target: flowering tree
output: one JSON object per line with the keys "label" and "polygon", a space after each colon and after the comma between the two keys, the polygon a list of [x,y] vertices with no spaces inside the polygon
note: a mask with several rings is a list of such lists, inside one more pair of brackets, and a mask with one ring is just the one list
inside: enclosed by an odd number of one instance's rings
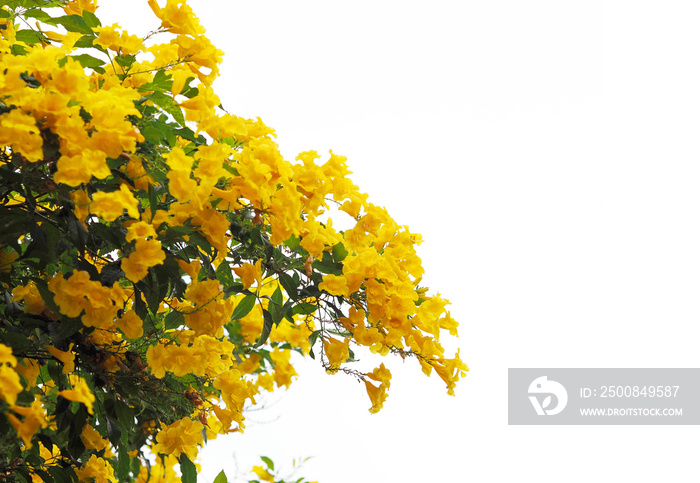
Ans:
{"label": "flowering tree", "polygon": [[[243,119],[225,112],[212,88],[223,53],[210,43],[196,17],[183,0],[147,1],[161,24],[144,39],[99,21],[93,0],[11,0],[0,9],[0,411],[0,478],[19,481],[178,481],[195,481],[197,451],[209,438],[244,429],[244,408],[254,405],[259,394],[290,385],[296,373],[290,362],[293,352],[316,359],[330,373],[343,372],[364,381],[373,413],[382,408],[392,376],[383,364],[361,369],[354,364],[356,351],[415,358],[425,374],[436,372],[452,395],[455,382],[468,370],[458,355],[446,357],[438,339],[444,330],[455,336],[457,324],[445,309],[447,301],[419,286],[423,270],[414,248],[421,239],[393,220],[351,182],[345,158],[332,153],[320,163],[317,152],[301,152],[293,164],[281,156],[272,130],[259,120]],[[255,467],[258,478],[274,481],[274,464],[265,458],[266,467]],[[332,218],[346,224],[348,229],[334,229]]]}

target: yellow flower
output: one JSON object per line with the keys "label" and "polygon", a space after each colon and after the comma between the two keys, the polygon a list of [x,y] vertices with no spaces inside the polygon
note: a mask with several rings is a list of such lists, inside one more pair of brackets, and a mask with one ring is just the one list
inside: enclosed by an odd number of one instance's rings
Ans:
{"label": "yellow flower", "polygon": [[106,449],[105,456],[108,456],[108,453],[111,453],[111,449],[109,441],[103,438],[102,437],[99,432],[88,423],[83,428],[81,435],[81,439],[83,443],[87,449],[93,449],[99,451]]}
{"label": "yellow flower", "polygon": [[125,312],[123,316],[115,321],[117,328],[121,330],[128,339],[135,339],[141,337],[143,334],[143,323],[140,317],[132,310]]}
{"label": "yellow flower", "polygon": [[161,27],[166,29],[175,34],[186,34],[196,36],[204,33],[205,29],[200,25],[199,21],[189,6],[182,0],[167,0],[166,6],[162,9],[155,0],[148,0],[149,5],[157,17],[162,21]]}
{"label": "yellow flower", "polygon": [[12,353],[12,348],[1,343],[0,344],[0,365],[5,366],[3,365],[8,364],[13,367],[17,366],[17,361],[16,357]]}
{"label": "yellow flower", "polygon": [[16,403],[18,394],[23,390],[23,388],[20,382],[19,375],[10,367],[4,364],[0,365],[0,398],[5,400],[8,404],[13,405]]}
{"label": "yellow flower", "polygon": [[82,15],[84,9],[85,10],[94,13],[97,7],[96,0],[69,0],[63,8],[64,12],[68,15],[74,14],[78,15]]}
{"label": "yellow flower", "polygon": [[167,350],[165,345],[159,344],[149,347],[146,353],[146,357],[150,373],[151,372],[156,378],[164,378],[166,370]]}
{"label": "yellow flower", "polygon": [[19,254],[14,251],[8,251],[0,247],[0,273],[9,273],[11,269],[12,263],[18,258]]}
{"label": "yellow flower", "polygon": [[188,456],[190,460],[194,460],[198,452],[198,445],[203,444],[203,438],[202,431],[204,427],[199,421],[195,421],[187,417],[175,422],[161,430],[156,436],[156,443],[153,448],[154,453],[170,455],[177,457],[184,453]]}
{"label": "yellow flower", "polygon": [[33,116],[26,114],[20,109],[14,109],[11,111],[0,115],[0,146],[10,146],[13,152],[21,153],[25,158],[31,162],[36,162],[43,159],[43,141]]}
{"label": "yellow flower", "polygon": [[261,466],[253,466],[252,470],[258,477],[261,480],[270,482],[274,482],[274,476]]}
{"label": "yellow flower", "polygon": [[262,275],[261,264],[262,260],[260,258],[254,265],[249,263],[245,263],[239,267],[234,268],[234,272],[240,277],[245,290],[252,286],[255,281],[257,281],[259,287],[262,283]]}
{"label": "yellow flower", "polygon": [[87,462],[80,468],[75,470],[80,482],[109,483],[117,483],[113,467],[104,459],[93,454]]}
{"label": "yellow flower", "polygon": [[324,348],[331,370],[336,369],[343,363],[349,359],[349,345],[350,339],[347,338],[342,342],[332,338],[323,339]]}
{"label": "yellow flower", "polygon": [[71,343],[69,347],[68,351],[62,351],[54,347],[50,346],[45,346],[46,349],[57,359],[63,364],[63,374],[67,374],[72,373],[75,369],[75,355],[71,351],[73,347],[74,343]]}
{"label": "yellow flower", "polygon": [[75,187],[89,182],[93,176],[99,179],[103,179],[109,176],[111,172],[106,162],[106,154],[100,150],[85,149],[79,154],[71,156],[61,156],[56,164],[57,170],[54,176],[54,182],[60,183]]}
{"label": "yellow flower", "polygon": [[84,404],[90,414],[93,414],[93,404],[95,400],[95,396],[90,390],[84,379],[80,376],[76,375],[70,375],[69,377],[73,389],[60,391],[58,394],[66,399]]}
{"label": "yellow flower", "polygon": [[323,277],[323,281],[319,285],[319,289],[323,290],[333,295],[348,297],[350,296],[350,291],[349,291],[347,278],[343,275],[337,276],[332,274],[328,274]]}
{"label": "yellow flower", "polygon": [[107,221],[113,221],[118,217],[123,215],[125,209],[130,217],[135,218],[139,218],[138,201],[125,184],[122,184],[119,190],[107,193],[103,192],[98,192],[93,195],[93,200],[90,206],[90,212],[102,218]]}
{"label": "yellow flower", "polygon": [[127,241],[131,241],[141,239],[145,239],[157,236],[154,227],[150,224],[144,221],[139,221],[128,224],[126,239]]}
{"label": "yellow flower", "polygon": [[36,385],[36,380],[39,374],[40,374],[41,368],[37,362],[32,359],[25,358],[15,367],[15,371],[26,379],[28,387],[32,387]]}
{"label": "yellow flower", "polygon": [[165,259],[165,253],[162,249],[161,241],[153,239],[138,239],[135,244],[135,251],[131,253],[128,257],[122,259],[121,267],[124,272],[126,277],[133,282],[137,282],[143,279],[147,274],[149,268],[163,263]]}
{"label": "yellow flower", "polygon": [[10,422],[16,430],[18,434],[23,440],[28,449],[32,447],[31,439],[36,434],[40,427],[44,428],[48,426],[46,419],[46,413],[40,400],[40,396],[37,395],[30,407],[16,406],[12,405],[10,409],[14,412],[25,417],[21,422],[17,417],[12,414],[7,415]]}

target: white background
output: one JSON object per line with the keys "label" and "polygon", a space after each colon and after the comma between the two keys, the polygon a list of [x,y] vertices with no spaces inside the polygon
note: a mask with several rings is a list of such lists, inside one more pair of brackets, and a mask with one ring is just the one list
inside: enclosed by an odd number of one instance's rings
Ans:
{"label": "white background", "polygon": [[[677,481],[698,481],[698,429],[691,426],[507,426],[507,367],[699,367],[700,303],[700,171],[698,167],[700,3],[688,1],[409,1],[203,0],[191,3],[213,42],[226,53],[216,89],[228,111],[244,117],[258,117],[277,130],[280,147],[288,160],[308,149],[347,155],[354,180],[374,203],[386,207],[396,220],[425,236],[420,250],[430,287],[452,301],[452,316],[460,322],[459,348],[471,371],[451,398],[438,377],[425,378],[414,361],[392,363],[394,381],[383,411],[371,416],[364,388],[349,377],[325,375],[314,363],[299,365],[300,378],[265,411],[250,413],[246,433],[219,439],[201,454],[202,481],[210,481],[223,468],[231,478],[235,474],[234,453],[243,472],[263,453],[282,465],[297,456],[313,456],[302,474],[323,483],[461,481]],[[145,2],[104,0],[97,16],[141,34],[158,24]]]}

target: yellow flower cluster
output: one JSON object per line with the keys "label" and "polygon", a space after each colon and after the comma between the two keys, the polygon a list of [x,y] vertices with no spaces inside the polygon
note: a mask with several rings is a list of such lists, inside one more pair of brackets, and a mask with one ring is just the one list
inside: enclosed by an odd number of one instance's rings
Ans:
{"label": "yellow flower cluster", "polygon": [[19,375],[13,368],[17,365],[17,359],[12,353],[11,348],[5,345],[0,343],[0,397],[10,405],[14,405],[17,399],[17,395],[24,389],[20,382]]}
{"label": "yellow flower cluster", "polygon": [[54,301],[59,306],[61,313],[69,317],[76,318],[82,315],[81,320],[84,326],[91,327],[106,328],[112,325],[119,310],[124,308],[125,294],[122,288],[116,283],[110,288],[103,285],[97,281],[91,280],[88,271],[76,271],[67,278],[60,273],[50,278],[48,285],[49,289],[54,295]]}
{"label": "yellow flower cluster", "polygon": [[106,460],[94,454],[81,466],[83,467],[76,469],[76,473],[80,482],[109,483],[117,483],[118,481],[114,474],[114,469]]}
{"label": "yellow flower cluster", "polygon": [[162,429],[156,436],[156,443],[153,448],[153,452],[162,454],[171,455],[176,457],[183,453],[187,455],[193,461],[198,453],[198,445],[203,444],[203,438],[202,431],[204,427],[201,423],[190,418],[186,417],[171,424]]}
{"label": "yellow flower cluster", "polygon": [[[352,183],[345,157],[330,152],[324,161],[316,151],[301,152],[294,163],[283,158],[272,130],[259,119],[248,120],[223,112],[213,86],[224,53],[211,44],[193,12],[184,0],[147,0],[161,27],[143,40],[116,24],[101,25],[94,15],[96,0],[66,1],[61,22],[67,32],[23,30],[0,15],[0,167],[22,182],[8,190],[1,205],[8,209],[29,219],[22,232],[0,245],[0,276],[32,325],[25,353],[0,344],[0,405],[25,448],[31,448],[37,434],[67,418],[46,418],[61,397],[84,406],[98,430],[85,423],[80,436],[85,449],[76,472],[80,481],[116,482],[113,463],[118,458],[105,438],[103,422],[94,415],[108,405],[122,423],[148,413],[147,426],[134,426],[160,457],[153,470],[138,472],[138,482],[179,481],[173,469],[179,455],[196,458],[206,424],[211,434],[243,430],[243,406],[261,391],[289,386],[296,376],[291,353],[315,356],[312,345],[320,338],[321,360],[329,373],[340,372],[352,358],[352,345],[364,346],[373,353],[416,356],[425,374],[436,372],[453,395],[455,384],[468,370],[458,355],[447,357],[439,339],[445,331],[456,337],[458,324],[446,309],[448,301],[418,286],[424,271],[416,250],[421,238],[396,222]],[[382,408],[392,379],[383,364],[368,373],[354,371],[365,384],[373,414]],[[135,393],[156,400],[181,397],[178,416],[163,416],[162,408],[138,409]],[[336,229],[329,215],[347,217],[350,229]],[[260,466],[255,471],[263,481],[275,478]],[[128,428],[122,428],[124,438],[135,440]],[[178,387],[175,397],[163,388]],[[170,41],[154,43],[162,33]],[[54,258],[35,253],[47,249]]]}

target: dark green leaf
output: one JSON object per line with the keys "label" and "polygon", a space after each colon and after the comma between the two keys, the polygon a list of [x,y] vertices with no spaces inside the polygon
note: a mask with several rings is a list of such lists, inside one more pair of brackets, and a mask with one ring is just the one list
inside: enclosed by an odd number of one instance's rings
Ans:
{"label": "dark green leaf", "polygon": [[156,105],[172,116],[181,126],[185,126],[185,119],[181,109],[173,99],[173,98],[161,92],[157,92],[157,91],[147,97]]}
{"label": "dark green leaf", "polygon": [[163,70],[159,70],[155,75],[153,81],[146,83],[139,87],[139,92],[150,92],[148,91],[161,92],[170,91],[172,85],[172,81],[169,74],[168,74]]}
{"label": "dark green leaf", "polygon": [[253,347],[259,347],[263,345],[267,340],[270,334],[272,327],[274,324],[273,317],[267,309],[263,309],[264,326],[261,334],[258,340]]}
{"label": "dark green leaf", "polygon": [[337,263],[341,262],[347,257],[348,253],[348,252],[342,243],[337,243],[339,244],[334,245],[332,251],[333,256],[333,260]]}
{"label": "dark green leaf", "polygon": [[107,436],[109,440],[114,446],[118,446],[121,439],[122,431],[117,421],[116,421],[109,416],[105,418],[107,429]]}
{"label": "dark green leaf", "polygon": [[327,252],[323,252],[323,256],[322,260],[315,260],[313,263],[313,267],[314,269],[326,274],[342,275],[342,265],[333,261],[333,258],[331,254]]}
{"label": "dark green leaf", "polygon": [[50,474],[53,479],[51,481],[58,483],[72,483],[72,480],[67,470],[59,466],[48,466],[48,470]]}
{"label": "dark green leaf", "polygon": [[197,472],[196,467],[186,454],[182,453],[179,458],[181,471],[182,475],[182,483],[196,483],[197,479]]}
{"label": "dark green leaf", "polygon": [[184,317],[181,311],[171,310],[165,318],[164,321],[164,329],[167,330],[175,329],[179,327],[184,324]]}
{"label": "dark green leaf", "polygon": [[322,331],[321,330],[317,330],[313,332],[312,332],[309,337],[308,339],[311,347],[313,347]]}
{"label": "dark green leaf", "polygon": [[256,300],[256,295],[248,295],[240,301],[234,310],[232,316],[232,320],[236,320],[240,319],[244,317],[251,311],[255,304]]}
{"label": "dark green leaf", "polygon": [[68,15],[66,16],[58,17],[47,23],[54,25],[59,24],[63,26],[67,30],[71,32],[76,32],[85,34],[89,34],[93,33],[92,29],[88,25],[85,20],[81,16],[77,15]]}
{"label": "dark green leaf", "polygon": [[75,55],[71,57],[79,62],[83,67],[91,68],[97,70],[98,68],[104,72],[101,68],[105,63],[105,61],[94,57],[88,54],[81,54],[79,55]]}
{"label": "dark green leaf", "polygon": [[82,15],[83,18],[85,22],[88,26],[93,28],[101,26],[101,23],[99,19],[95,16],[95,14],[87,10],[83,10]]}
{"label": "dark green leaf", "polygon": [[285,290],[288,296],[292,299],[298,299],[297,285],[292,277],[286,273],[280,271],[279,278],[280,282]]}
{"label": "dark green leaf", "polygon": [[121,444],[118,449],[118,456],[117,475],[118,481],[129,481],[130,467],[131,459],[125,446]]}
{"label": "dark green leaf", "polygon": [[80,48],[92,48],[93,46],[93,42],[96,38],[94,34],[86,34],[88,35],[84,35],[76,42],[75,47]]}
{"label": "dark green leaf", "polygon": [[37,31],[31,30],[20,30],[16,32],[16,39],[29,45],[40,43],[46,40],[45,36]]}
{"label": "dark green leaf", "polygon": [[216,278],[223,284],[225,288],[230,287],[234,282],[231,268],[228,262],[225,260],[218,265],[216,272]]}
{"label": "dark green leaf", "polygon": [[265,456],[261,456],[261,460],[265,463],[270,471],[274,471],[274,463],[270,458]]}
{"label": "dark green leaf", "polygon": [[273,303],[279,307],[281,307],[283,303],[283,295],[279,285],[272,295],[271,300]]}
{"label": "dark green leaf", "polygon": [[294,315],[309,315],[315,312],[318,308],[318,306],[314,304],[304,302],[294,306],[293,311]]}

